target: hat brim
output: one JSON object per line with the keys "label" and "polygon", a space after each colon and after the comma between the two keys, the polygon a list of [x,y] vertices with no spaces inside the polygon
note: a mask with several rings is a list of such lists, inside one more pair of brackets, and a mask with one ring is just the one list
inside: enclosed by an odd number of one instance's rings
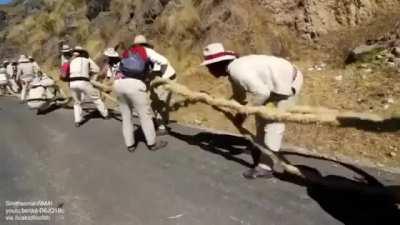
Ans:
{"label": "hat brim", "polygon": [[112,58],[117,58],[120,56],[116,53],[114,54],[104,53],[104,56]]}
{"label": "hat brim", "polygon": [[18,63],[23,63],[30,62],[30,60],[26,58],[27,59],[20,59],[19,58]]}
{"label": "hat brim", "polygon": [[71,52],[73,50],[71,49],[62,49],[60,52],[64,53]]}
{"label": "hat brim", "polygon": [[208,60],[203,61],[200,65],[203,66],[205,66],[213,64],[224,61],[232,60],[236,59],[236,57],[232,55],[227,55],[223,56],[216,58]]}

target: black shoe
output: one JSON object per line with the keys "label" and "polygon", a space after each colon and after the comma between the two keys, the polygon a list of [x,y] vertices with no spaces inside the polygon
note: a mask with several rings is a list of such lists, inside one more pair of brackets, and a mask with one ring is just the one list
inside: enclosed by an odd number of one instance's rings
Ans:
{"label": "black shoe", "polygon": [[136,150],[136,145],[131,145],[133,146],[127,147],[127,150],[132,153]]}
{"label": "black shoe", "polygon": [[247,178],[245,179],[250,179],[263,178],[268,179],[273,178],[273,172],[272,170],[268,170],[257,167],[248,170],[243,173],[243,177]]}
{"label": "black shoe", "polygon": [[156,151],[165,147],[169,144],[168,143],[167,141],[157,141],[156,144],[149,146],[148,147],[150,151]]}

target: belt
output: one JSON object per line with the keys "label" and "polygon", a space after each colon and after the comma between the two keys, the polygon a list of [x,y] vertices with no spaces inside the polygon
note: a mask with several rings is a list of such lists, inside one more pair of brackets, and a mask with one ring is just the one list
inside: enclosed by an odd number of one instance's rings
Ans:
{"label": "belt", "polygon": [[69,80],[70,82],[77,81],[85,81],[90,82],[90,79],[86,77],[70,77]]}
{"label": "belt", "polygon": [[[292,82],[294,83],[297,78],[298,74],[298,70],[294,65],[293,67],[293,78]],[[291,89],[293,93],[293,95],[296,95],[296,89],[292,87]]]}

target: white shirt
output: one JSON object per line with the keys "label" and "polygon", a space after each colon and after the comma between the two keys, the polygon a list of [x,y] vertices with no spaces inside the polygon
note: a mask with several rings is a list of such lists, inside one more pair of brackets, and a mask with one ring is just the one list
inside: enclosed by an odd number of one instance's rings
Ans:
{"label": "white shirt", "polygon": [[17,67],[17,80],[19,79],[32,78],[38,73],[40,68],[37,65],[37,64],[30,62],[20,62]]}
{"label": "white shirt", "polygon": [[7,73],[10,78],[14,76],[15,75],[14,68],[14,67],[10,62],[9,66],[8,64],[6,68],[7,72]]}
{"label": "white shirt", "polygon": [[[297,94],[299,92],[302,84],[302,77],[301,78],[301,82],[295,82],[295,74],[294,70],[295,68],[291,63],[284,59],[272,56],[262,55],[249,55],[237,59],[228,65],[228,72],[230,75],[230,79],[245,90],[245,91],[265,100],[269,98],[271,92],[282,95],[293,96],[293,88],[295,89]],[[299,72],[297,76],[303,76]]]}
{"label": "white shirt", "polygon": [[89,58],[79,57],[75,58],[70,62],[70,78],[82,77],[89,78],[90,78],[90,75],[93,74],[98,73],[100,69],[99,68],[95,62]]}

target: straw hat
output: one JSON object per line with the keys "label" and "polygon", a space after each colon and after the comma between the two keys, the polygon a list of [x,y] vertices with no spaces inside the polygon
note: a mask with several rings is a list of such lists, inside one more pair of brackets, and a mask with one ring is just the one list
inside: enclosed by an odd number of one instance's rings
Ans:
{"label": "straw hat", "polygon": [[66,45],[63,45],[60,51],[63,53],[70,52],[72,51],[71,47],[69,45],[65,44]]}
{"label": "straw hat", "polygon": [[18,62],[20,63],[29,62],[31,61],[24,55],[20,55]]}
{"label": "straw hat", "polygon": [[75,48],[71,51],[76,52],[87,52],[87,50],[86,50],[81,46],[75,46]]}
{"label": "straw hat", "polygon": [[207,45],[203,50],[204,61],[201,65],[205,66],[219,62],[229,60],[233,60],[237,58],[238,56],[235,52],[231,51],[226,51],[222,43],[214,43]]}
{"label": "straw hat", "polygon": [[115,58],[119,57],[118,51],[117,53],[114,48],[107,48],[103,53],[105,56],[110,57],[115,57]]}
{"label": "straw hat", "polygon": [[134,40],[134,44],[149,44],[145,36],[143,35],[137,35]]}

